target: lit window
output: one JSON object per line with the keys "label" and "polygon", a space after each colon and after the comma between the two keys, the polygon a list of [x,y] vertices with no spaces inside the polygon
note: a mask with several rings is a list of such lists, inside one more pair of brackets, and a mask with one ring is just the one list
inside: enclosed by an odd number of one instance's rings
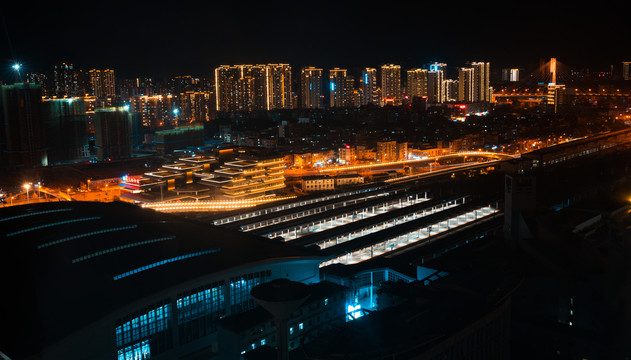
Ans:
{"label": "lit window", "polygon": [[304,325],[305,324],[301,323],[299,325],[299,330],[303,330],[304,329]]}

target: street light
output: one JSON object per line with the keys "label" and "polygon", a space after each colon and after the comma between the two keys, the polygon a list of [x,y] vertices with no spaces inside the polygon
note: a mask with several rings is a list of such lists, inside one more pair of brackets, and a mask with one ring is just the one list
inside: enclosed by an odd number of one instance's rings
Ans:
{"label": "street light", "polygon": [[16,71],[16,82],[19,80],[17,79],[21,80],[20,70],[21,68],[21,64],[17,63],[16,63],[12,65],[12,69]]}
{"label": "street light", "polygon": [[30,184],[25,184],[22,186],[26,189],[27,195],[27,204],[30,204],[29,193]]}

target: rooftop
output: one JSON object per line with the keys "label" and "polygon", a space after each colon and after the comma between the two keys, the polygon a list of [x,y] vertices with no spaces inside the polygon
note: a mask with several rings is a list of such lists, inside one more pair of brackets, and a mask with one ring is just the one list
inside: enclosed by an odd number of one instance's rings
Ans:
{"label": "rooftop", "polygon": [[19,355],[19,351],[34,351],[75,331],[130,303],[159,293],[177,285],[219,272],[246,266],[256,263],[281,261],[288,258],[315,257],[311,251],[293,245],[270,241],[253,235],[234,231],[173,215],[165,214],[123,203],[55,202],[0,208],[0,271],[2,275],[3,293],[13,295],[4,297],[1,317],[4,325],[14,329],[14,339],[4,337],[0,346],[6,354]]}

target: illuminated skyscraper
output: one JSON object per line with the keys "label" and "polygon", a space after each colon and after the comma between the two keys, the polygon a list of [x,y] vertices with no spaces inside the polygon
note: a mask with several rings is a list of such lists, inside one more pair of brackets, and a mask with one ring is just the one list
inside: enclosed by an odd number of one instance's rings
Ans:
{"label": "illuminated skyscraper", "polygon": [[66,96],[71,97],[79,96],[78,73],[72,64],[62,63],[53,67],[53,96],[62,97]]}
{"label": "illuminated skyscraper", "polygon": [[266,106],[267,110],[280,109],[292,109],[292,103],[291,72],[291,67],[287,64],[270,64],[266,66],[266,83],[267,93]]}
{"label": "illuminated skyscraper", "polygon": [[330,100],[329,107],[344,107],[348,105],[345,102],[345,98],[346,78],[347,70],[345,69],[333,68],[335,69],[329,70],[330,90]]}
{"label": "illuminated skyscraper", "polygon": [[375,105],[379,104],[379,97],[377,93],[377,70],[374,68],[364,68],[362,72],[361,87],[361,105],[375,104]]}
{"label": "illuminated skyscraper", "polygon": [[323,108],[323,91],[322,68],[306,67],[301,70],[301,102],[303,108],[314,109]]}
{"label": "illuminated skyscraper", "polygon": [[402,101],[401,90],[401,69],[400,65],[387,64],[381,66],[381,81],[382,101],[383,105],[390,104],[397,105],[401,105]]}
{"label": "illuminated skyscraper", "polygon": [[427,70],[418,68],[417,69],[407,70],[407,93],[410,98],[427,96]]}
{"label": "illuminated skyscraper", "polygon": [[473,62],[471,65],[474,70],[474,101],[485,102],[491,102],[491,93],[489,75],[490,77],[490,64],[487,62]]}
{"label": "illuminated skyscraper", "polygon": [[434,71],[430,70],[427,74],[427,78],[428,80],[427,84],[428,94],[428,103],[445,103],[444,75],[442,70],[438,70]]}
{"label": "illuminated skyscraper", "polygon": [[89,71],[92,88],[93,95],[98,98],[115,97],[115,79],[114,70],[107,69],[103,70],[93,69]]}
{"label": "illuminated skyscraper", "polygon": [[631,80],[631,61],[626,61],[622,62],[622,76],[623,80]]}
{"label": "illuminated skyscraper", "polygon": [[458,87],[459,87],[458,94],[458,100],[466,102],[474,102],[474,70],[471,68],[459,68],[458,71],[459,76]]}

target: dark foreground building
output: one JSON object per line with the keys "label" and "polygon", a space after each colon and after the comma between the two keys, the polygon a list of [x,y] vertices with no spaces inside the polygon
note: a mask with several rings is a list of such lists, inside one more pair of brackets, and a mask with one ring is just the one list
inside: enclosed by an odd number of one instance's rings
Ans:
{"label": "dark foreground building", "polygon": [[256,285],[278,278],[310,283],[319,281],[319,259],[308,250],[174,216],[170,216],[123,203],[58,202],[11,207],[0,210],[0,265],[3,305],[0,311],[3,327],[10,330],[0,341],[0,351],[12,359],[144,359],[207,358],[218,352],[217,320],[255,308],[249,291]]}

